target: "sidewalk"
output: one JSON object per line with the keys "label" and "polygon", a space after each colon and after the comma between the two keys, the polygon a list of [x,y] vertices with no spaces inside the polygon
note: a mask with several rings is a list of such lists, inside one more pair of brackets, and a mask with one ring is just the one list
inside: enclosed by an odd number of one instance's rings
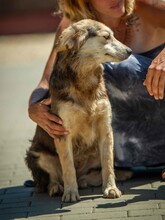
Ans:
{"label": "sidewalk", "polygon": [[36,194],[33,188],[26,188],[22,185],[27,179],[31,179],[30,173],[26,167],[24,162],[24,158],[26,150],[30,145],[29,141],[32,137],[34,133],[35,125],[28,117],[27,110],[27,104],[29,95],[39,81],[54,40],[54,34],[44,34],[42,35],[26,35],[18,36],[0,37],[0,123],[0,214],[0,219],[4,220],[9,219],[17,219],[22,220],[27,218],[31,220],[94,220],[102,220],[106,219],[117,220],[165,220],[165,183],[160,181],[160,169],[155,169],[141,170],[137,172],[133,179],[125,182],[118,182],[117,184],[124,194],[121,198],[112,200],[102,198],[101,187],[91,188],[84,190],[80,190],[81,201],[77,203],[61,203],[61,197],[50,198],[47,194]]}

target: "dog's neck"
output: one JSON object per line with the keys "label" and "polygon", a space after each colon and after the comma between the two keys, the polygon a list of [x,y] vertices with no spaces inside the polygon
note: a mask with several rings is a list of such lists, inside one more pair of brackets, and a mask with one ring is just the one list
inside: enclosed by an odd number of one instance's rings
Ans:
{"label": "dog's neck", "polygon": [[88,65],[87,67],[86,63],[80,62],[82,63],[80,63],[78,58],[77,61],[75,57],[71,58],[67,58],[66,56],[61,56],[61,53],[57,58],[57,59],[50,81],[50,86],[53,93],[56,97],[56,99],[60,99],[77,102],[81,102],[82,104],[82,100],[85,100],[86,104],[89,102],[97,100],[101,96],[106,96],[105,87],[102,85],[104,85],[103,80],[103,69],[102,65]]}

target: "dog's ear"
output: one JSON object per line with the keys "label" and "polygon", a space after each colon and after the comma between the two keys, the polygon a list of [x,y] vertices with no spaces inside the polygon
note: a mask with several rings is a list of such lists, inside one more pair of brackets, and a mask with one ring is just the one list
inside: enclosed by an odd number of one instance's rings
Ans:
{"label": "dog's ear", "polygon": [[88,35],[88,31],[84,29],[79,29],[73,25],[63,31],[57,42],[55,46],[56,51],[58,52],[72,49],[74,51],[72,52],[78,51],[80,47],[84,44]]}

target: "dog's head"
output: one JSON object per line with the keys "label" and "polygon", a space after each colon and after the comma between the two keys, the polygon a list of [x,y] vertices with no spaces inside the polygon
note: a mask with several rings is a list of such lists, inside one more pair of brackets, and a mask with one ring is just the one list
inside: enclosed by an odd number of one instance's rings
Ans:
{"label": "dog's head", "polygon": [[80,55],[85,58],[92,60],[92,59],[96,61],[95,62],[99,63],[111,61],[121,61],[127,58],[131,53],[131,49],[130,49],[121,43],[117,40],[114,38],[113,33],[108,27],[101,23],[90,19],[85,19],[73,24],[64,30],[59,38],[57,43],[55,47],[56,47],[57,52],[64,51],[69,51],[74,55]]}

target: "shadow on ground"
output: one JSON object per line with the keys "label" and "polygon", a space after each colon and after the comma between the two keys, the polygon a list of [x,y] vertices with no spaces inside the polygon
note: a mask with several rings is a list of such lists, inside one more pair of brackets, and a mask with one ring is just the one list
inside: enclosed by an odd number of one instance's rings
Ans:
{"label": "shadow on ground", "polygon": [[86,215],[93,208],[97,209],[118,208],[126,207],[132,204],[147,201],[165,200],[165,183],[160,181],[160,170],[158,170],[153,172],[149,171],[149,172],[144,171],[136,172],[134,176],[131,180],[126,181],[117,183],[119,187],[123,192],[122,198],[111,200],[102,198],[101,187],[93,187],[81,190],[80,190],[81,201],[74,203],[61,203],[61,197],[56,197],[50,198],[47,194],[41,193],[43,194],[36,193],[33,187],[26,187],[22,186],[10,187],[0,189],[0,219],[8,219],[21,218],[34,217],[36,216],[53,214],[54,217],[69,214],[77,214],[76,210],[83,209],[84,208]]}

